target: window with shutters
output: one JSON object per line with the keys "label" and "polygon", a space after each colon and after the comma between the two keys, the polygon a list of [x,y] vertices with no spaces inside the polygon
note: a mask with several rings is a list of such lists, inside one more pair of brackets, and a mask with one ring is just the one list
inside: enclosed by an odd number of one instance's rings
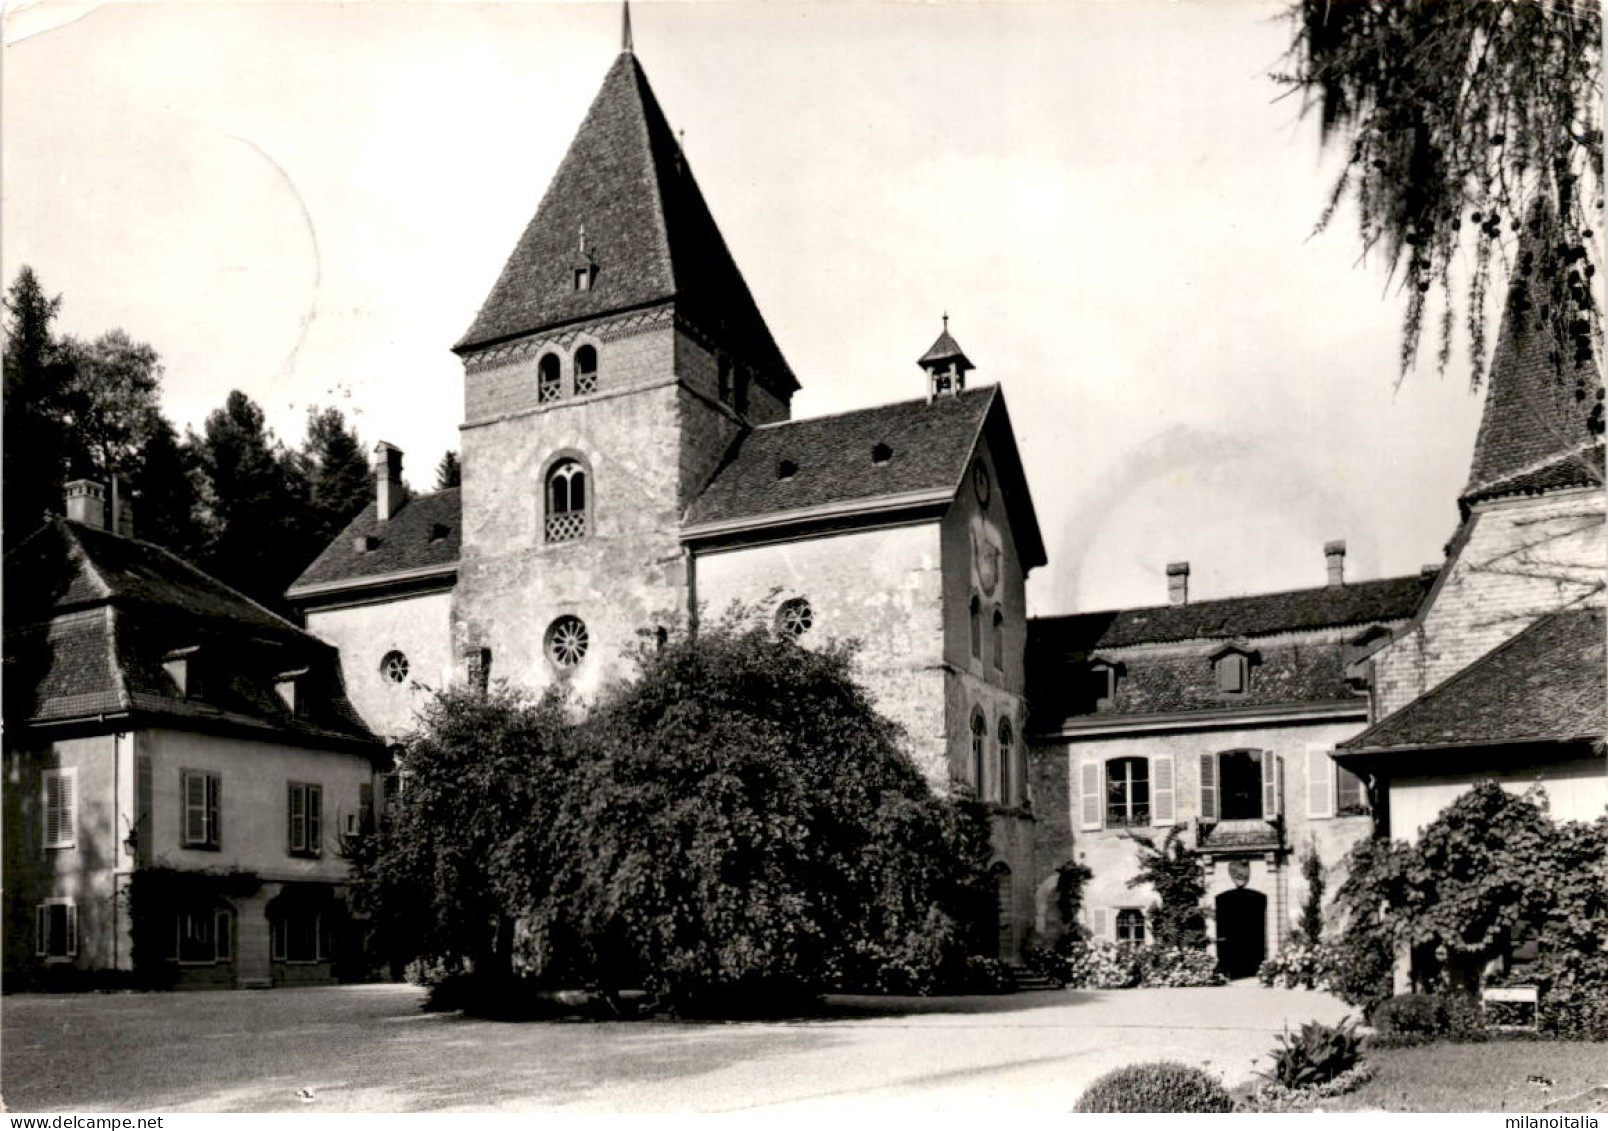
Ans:
{"label": "window with shutters", "polygon": [[49,960],[64,960],[76,957],[78,950],[78,915],[74,900],[63,898],[49,898],[36,905],[35,942],[35,956]]}
{"label": "window with shutters", "polygon": [[183,847],[196,849],[215,850],[221,847],[220,804],[221,794],[221,778],[215,773],[185,770],[181,772],[181,802],[183,807],[181,837]]}
{"label": "window with shutters", "polygon": [[288,850],[291,855],[318,856],[322,851],[322,788],[317,784],[290,782],[288,786],[287,810],[288,814]]}
{"label": "window with shutters", "polygon": [[1145,923],[1143,911],[1136,908],[1122,908],[1117,911],[1115,922],[1116,941],[1140,945],[1145,943]]}
{"label": "window with shutters", "polygon": [[1199,788],[1200,816],[1203,821],[1273,820],[1282,814],[1282,760],[1268,750],[1231,750],[1201,756]]}
{"label": "window with shutters", "polygon": [[1340,816],[1365,815],[1372,812],[1365,784],[1360,777],[1344,767],[1335,763],[1335,815]]}
{"label": "window with shutters", "polygon": [[1088,910],[1088,923],[1092,936],[1096,939],[1106,939],[1111,937],[1111,926],[1109,909],[1104,907],[1093,907]]}
{"label": "window with shutters", "polygon": [[76,844],[76,766],[62,769],[44,771],[42,778],[43,800],[43,841],[45,849],[71,849]]}
{"label": "window with shutters", "polygon": [[1359,777],[1335,762],[1330,748],[1323,746],[1309,746],[1307,753],[1307,779],[1308,817],[1315,818],[1365,815],[1371,812],[1365,785]]}
{"label": "window with shutters", "polygon": [[1148,759],[1140,757],[1126,757],[1108,760],[1105,764],[1106,790],[1105,826],[1116,828],[1150,824],[1150,791]]}

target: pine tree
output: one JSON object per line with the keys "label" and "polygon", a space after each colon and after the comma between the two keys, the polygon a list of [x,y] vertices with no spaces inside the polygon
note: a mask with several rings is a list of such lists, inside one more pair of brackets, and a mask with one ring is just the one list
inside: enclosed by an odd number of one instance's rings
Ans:
{"label": "pine tree", "polygon": [[51,327],[61,305],[61,296],[48,297],[32,268],[23,265],[5,298],[3,467],[4,483],[4,537],[8,545],[32,532],[48,511],[61,511],[61,489],[66,470],[66,454],[60,416],[62,390],[68,373]]}
{"label": "pine tree", "polygon": [[443,455],[436,468],[436,490],[445,490],[461,486],[461,467],[457,452],[453,450],[447,450]]}

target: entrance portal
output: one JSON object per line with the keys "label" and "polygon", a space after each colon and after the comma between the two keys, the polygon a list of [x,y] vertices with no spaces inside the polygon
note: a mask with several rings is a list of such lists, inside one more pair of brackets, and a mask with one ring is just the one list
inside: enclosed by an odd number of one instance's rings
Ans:
{"label": "entrance portal", "polygon": [[1266,955],[1266,931],[1267,897],[1261,893],[1250,889],[1242,888],[1224,892],[1215,900],[1218,960],[1221,971],[1229,980],[1255,976]]}

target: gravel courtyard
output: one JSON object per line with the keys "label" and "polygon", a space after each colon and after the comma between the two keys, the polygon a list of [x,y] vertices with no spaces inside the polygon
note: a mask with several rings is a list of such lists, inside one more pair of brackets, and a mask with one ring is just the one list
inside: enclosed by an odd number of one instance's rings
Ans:
{"label": "gravel courtyard", "polygon": [[1164,1057],[1204,1066],[1233,1085],[1264,1065],[1277,1033],[1311,1019],[1335,1021],[1348,1009],[1322,993],[1273,990],[1243,984],[1218,988],[1048,992],[988,998],[829,999],[828,1017],[780,1023],[573,1022],[501,1023],[419,1012],[420,991],[399,985],[162,994],[11,996],[4,999],[4,1104],[9,1111],[87,1112],[448,1111],[825,1111],[887,1107],[921,1111],[1015,1108],[1067,1112],[1085,1084],[1114,1065]]}

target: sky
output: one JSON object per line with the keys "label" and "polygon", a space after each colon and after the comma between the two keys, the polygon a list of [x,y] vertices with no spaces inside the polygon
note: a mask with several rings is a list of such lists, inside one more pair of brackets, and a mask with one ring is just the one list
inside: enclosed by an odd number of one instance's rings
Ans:
{"label": "sky", "polygon": [[[950,314],[950,330],[977,367],[971,382],[1002,385],[1051,563],[1029,576],[1029,609],[1035,616],[1166,602],[1166,563],[1190,561],[1192,600],[1323,584],[1325,540],[1346,539],[1350,580],[1399,575],[1438,561],[1454,527],[1481,406],[1460,363],[1437,375],[1431,343],[1417,369],[1398,381],[1400,303],[1382,262],[1362,261],[1349,214],[1314,235],[1337,165],[1299,104],[1273,83],[1289,38],[1275,0],[898,0],[639,0],[632,7],[635,49],[760,308],[802,385],[793,415],[810,416],[922,395],[921,356]],[[119,326],[161,353],[168,416],[194,428],[237,387],[263,406],[278,437],[297,444],[309,405],[340,407],[370,446],[382,438],[404,449],[408,479],[426,490],[462,419],[461,367],[452,353],[530,217],[621,44],[619,3],[227,0],[100,4],[45,0],[8,7],[0,107],[0,258],[7,284],[25,263],[63,300],[58,329],[87,338]]]}

